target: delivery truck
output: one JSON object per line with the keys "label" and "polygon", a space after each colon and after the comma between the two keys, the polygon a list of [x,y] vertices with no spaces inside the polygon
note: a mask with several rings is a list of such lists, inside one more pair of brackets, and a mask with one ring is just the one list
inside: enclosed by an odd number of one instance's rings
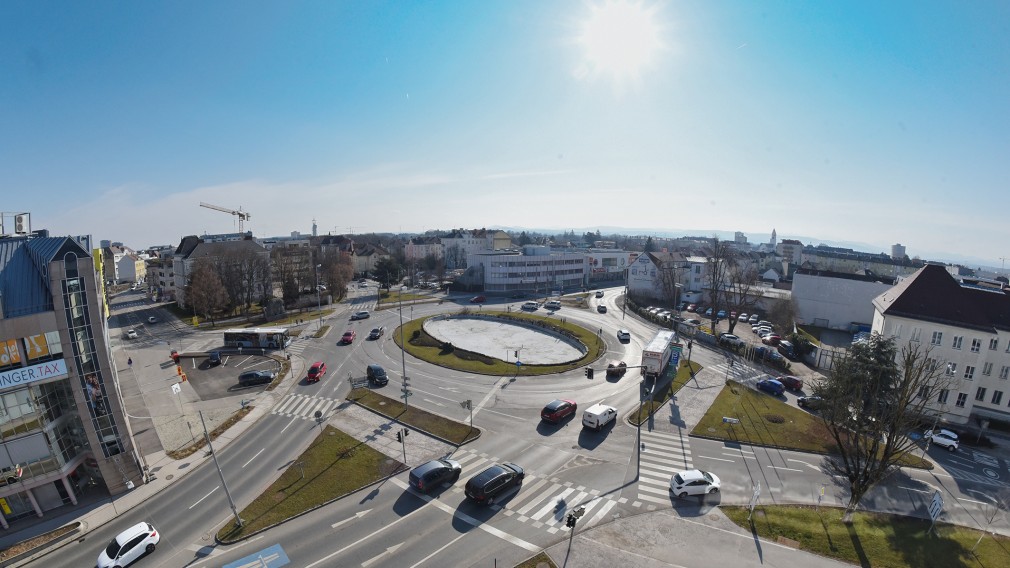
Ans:
{"label": "delivery truck", "polygon": [[643,376],[655,378],[662,375],[671,359],[676,339],[676,332],[668,330],[660,330],[643,350],[642,355],[642,372]]}

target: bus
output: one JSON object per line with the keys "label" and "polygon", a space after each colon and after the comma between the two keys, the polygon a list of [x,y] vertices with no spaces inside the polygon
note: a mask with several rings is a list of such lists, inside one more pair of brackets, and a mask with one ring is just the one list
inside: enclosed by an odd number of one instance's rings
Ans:
{"label": "bus", "polygon": [[285,348],[290,345],[291,339],[287,328],[244,328],[224,330],[224,346],[229,347],[275,349]]}

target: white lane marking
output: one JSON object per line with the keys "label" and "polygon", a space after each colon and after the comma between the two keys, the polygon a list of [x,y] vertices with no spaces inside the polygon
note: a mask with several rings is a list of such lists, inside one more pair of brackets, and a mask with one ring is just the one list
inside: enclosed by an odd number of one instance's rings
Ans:
{"label": "white lane marking", "polygon": [[370,559],[363,562],[361,567],[366,568],[372,564],[384,558],[384,557],[393,555],[405,543],[402,542],[395,545],[388,547],[385,551]]}
{"label": "white lane marking", "polygon": [[983,505],[990,505],[993,503],[990,503],[974,500],[962,498],[958,498],[956,499],[960,502],[968,502],[975,503]]}
{"label": "white lane marking", "polygon": [[244,464],[241,467],[243,468],[250,464],[250,463],[264,451],[265,451],[265,447],[258,452]]}
{"label": "white lane marking", "polygon": [[341,521],[331,524],[331,528],[335,529],[340,526],[350,521],[359,519],[365,515],[370,512],[371,509],[360,511],[356,513],[356,514]]}
{"label": "white lane marking", "polygon": [[[431,497],[427,495],[420,495],[410,490],[414,495],[419,497],[455,518],[456,518],[503,540],[532,552],[540,552],[542,548],[480,521],[471,517],[452,508],[444,503],[435,500]],[[408,490],[410,486],[396,478],[391,478],[390,481],[403,489]]]}
{"label": "white lane marking", "polygon": [[445,407],[445,405],[436,401],[426,398],[422,400],[431,404],[441,407]]}
{"label": "white lane marking", "polygon": [[458,537],[447,543],[432,553],[422,559],[418,562],[412,565],[410,568],[415,568],[419,566],[437,554],[441,552],[459,540],[466,536],[466,533],[462,533]]}
{"label": "white lane marking", "polygon": [[896,486],[900,489],[917,492],[926,493],[931,493],[931,491],[927,490],[920,489],[903,486]]}
{"label": "white lane marking", "polygon": [[423,510],[423,507],[419,507],[396,520],[384,525],[379,529],[363,537],[328,555],[313,563],[306,566],[306,568],[312,568],[321,564],[325,564],[334,557],[357,545],[378,535],[385,530],[408,518],[416,512]]}
{"label": "white lane marking", "polygon": [[288,425],[287,425],[279,432],[282,433],[292,424],[299,418],[295,417],[293,418],[292,418]]}
{"label": "white lane marking", "polygon": [[501,390],[502,385],[506,384],[512,377],[504,376],[498,380],[477,406],[473,408],[473,415],[477,415],[482,410],[484,405]]}
{"label": "white lane marking", "polygon": [[197,506],[197,505],[208,497],[221,486],[216,486],[215,488],[211,490],[211,491],[188,508],[190,510]]}
{"label": "white lane marking", "polygon": [[[718,458],[707,456],[699,455],[695,457],[701,458],[726,462],[735,462],[735,460],[730,459]],[[732,455],[730,454],[722,454],[725,455]]]}
{"label": "white lane marking", "polygon": [[768,465],[767,468],[771,468],[772,469],[790,471],[800,472],[803,470],[793,468],[789,468],[771,465]]}

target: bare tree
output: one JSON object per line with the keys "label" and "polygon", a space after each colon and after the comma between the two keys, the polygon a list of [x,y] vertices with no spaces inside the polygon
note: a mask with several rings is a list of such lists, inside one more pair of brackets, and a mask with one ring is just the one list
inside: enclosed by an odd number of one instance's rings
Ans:
{"label": "bare tree", "polygon": [[466,257],[464,250],[458,245],[453,245],[445,249],[445,261],[448,267],[449,266],[456,269],[466,268]]}
{"label": "bare tree", "polygon": [[911,342],[897,351],[894,338],[886,338],[874,333],[869,340],[854,345],[848,356],[836,363],[831,379],[813,388],[814,393],[825,400],[820,416],[835,442],[837,454],[828,466],[847,480],[850,494],[843,522],[849,522],[859,502],[870,489],[899,467],[900,460],[911,454],[916,443],[905,435],[917,426],[926,414],[930,402],[936,400],[941,390],[949,386],[936,369],[943,368],[930,358],[930,349]]}
{"label": "bare tree", "polygon": [[228,295],[211,261],[207,259],[198,259],[194,264],[187,283],[186,296],[187,302],[192,309],[194,314],[212,320],[213,312],[226,308],[228,304]]}
{"label": "bare tree", "polygon": [[709,292],[712,311],[711,319],[712,323],[712,329],[715,330],[718,319],[717,313],[730,305],[730,292],[729,279],[730,267],[734,259],[734,251],[729,241],[720,241],[717,237],[713,237],[710,254],[707,258],[705,280]]}
{"label": "bare tree", "polygon": [[[730,308],[739,313],[751,313],[762,295],[757,285],[758,279],[758,272],[756,267],[748,264],[732,263],[729,268],[729,291],[728,298]],[[737,323],[736,318],[730,318],[728,322],[728,332],[732,334]]]}
{"label": "bare tree", "polygon": [[335,300],[340,302],[346,295],[347,287],[353,277],[353,263],[349,255],[336,252],[331,252],[324,256],[321,263],[323,266],[321,276],[328,287]]}

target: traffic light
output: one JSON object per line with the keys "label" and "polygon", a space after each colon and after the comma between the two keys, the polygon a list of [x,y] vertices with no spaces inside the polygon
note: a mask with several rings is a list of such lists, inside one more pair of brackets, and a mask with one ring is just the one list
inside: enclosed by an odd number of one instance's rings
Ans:
{"label": "traffic light", "polygon": [[515,358],[518,359],[518,352],[517,350],[513,353],[515,353]]}
{"label": "traffic light", "polygon": [[585,368],[584,371],[584,376],[587,378],[591,377],[590,376],[590,368]]}
{"label": "traffic light", "polygon": [[566,526],[569,528],[574,528],[576,525],[576,517],[572,514],[568,514],[566,522]]}
{"label": "traffic light", "polygon": [[396,437],[398,442],[403,442],[402,431],[399,431],[396,433]]}
{"label": "traffic light", "polygon": [[586,377],[589,379],[593,379],[594,371],[592,368],[586,368]]}

